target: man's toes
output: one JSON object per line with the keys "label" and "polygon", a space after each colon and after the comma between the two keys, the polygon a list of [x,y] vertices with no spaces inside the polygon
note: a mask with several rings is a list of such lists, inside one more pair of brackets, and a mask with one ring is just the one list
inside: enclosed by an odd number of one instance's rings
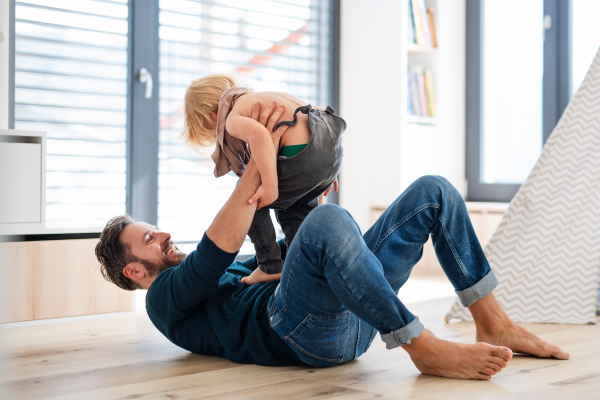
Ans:
{"label": "man's toes", "polygon": [[552,352],[551,357],[558,359],[564,360],[568,360],[570,358],[570,354],[565,352],[559,348],[557,347],[555,347]]}
{"label": "man's toes", "polygon": [[491,379],[491,375],[487,375],[483,373],[480,373],[476,375],[475,379],[482,380],[489,380]]}
{"label": "man's toes", "polygon": [[494,362],[490,362],[485,366],[492,369],[496,372],[498,372],[502,370],[504,368],[498,364]]}
{"label": "man's toes", "polygon": [[501,359],[496,358],[494,361],[495,362],[502,368],[506,368],[508,364],[507,360]]}
{"label": "man's toes", "polygon": [[492,356],[494,357],[490,357],[488,361],[497,365],[498,365],[501,369],[506,367],[508,364],[508,363],[504,358],[500,357]]}
{"label": "man's toes", "polygon": [[540,353],[539,357],[546,357],[550,358],[553,357],[559,359],[569,359],[569,354],[563,351],[556,346],[551,345],[545,341],[541,341],[540,345],[540,350],[538,350]]}
{"label": "man's toes", "polygon": [[488,367],[485,367],[479,372],[489,376],[494,375],[495,375],[497,371],[492,368]]}
{"label": "man's toes", "polygon": [[506,361],[508,361],[512,358],[513,352],[509,349],[510,348],[497,346],[493,350],[491,354],[492,355],[500,358]]}

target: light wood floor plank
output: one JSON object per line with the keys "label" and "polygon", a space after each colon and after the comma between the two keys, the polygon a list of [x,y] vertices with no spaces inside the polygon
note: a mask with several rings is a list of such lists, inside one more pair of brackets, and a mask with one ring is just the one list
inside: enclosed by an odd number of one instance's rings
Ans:
{"label": "light wood floor plank", "polygon": [[[367,399],[428,398],[459,399],[506,399],[510,398],[583,400],[600,398],[600,325],[584,325],[524,324],[526,328],[571,353],[571,360],[563,361],[516,355],[505,370],[488,381],[466,381],[445,379],[420,374],[402,349],[388,350],[378,336],[365,355],[359,359],[333,368],[271,367],[238,364],[214,357],[194,355],[173,345],[154,328],[146,315],[131,317],[4,330],[0,331],[0,339],[3,344],[3,362],[0,366],[0,398],[15,399],[79,400],[174,399],[295,399],[312,398]],[[475,343],[475,326],[471,323],[443,323],[443,317],[453,299],[441,299],[408,306],[439,337],[466,343]]]}
{"label": "light wood floor plank", "polygon": [[187,376],[180,376],[140,383],[133,382],[120,386],[108,385],[101,389],[78,393],[73,395],[49,398],[49,400],[77,400],[83,398],[91,400],[102,399],[109,399],[113,400],[130,399],[167,398],[174,397],[178,399],[187,398],[196,398],[202,395],[211,395],[229,390],[244,389],[287,381],[293,378],[288,374],[299,367],[270,367],[236,364],[226,374],[217,369]]}
{"label": "light wood floor plank", "polygon": [[76,372],[49,375],[41,377],[10,381],[0,384],[3,388],[28,395],[35,398],[44,398],[82,392],[97,388],[102,388],[107,385],[118,386],[134,381],[143,383],[159,379],[195,374],[207,371],[221,370],[236,366],[236,364],[226,360],[189,354],[181,357],[169,359],[164,359],[120,365],[112,367],[88,369]]}
{"label": "light wood floor plank", "polygon": [[186,356],[190,353],[161,340],[144,340],[132,335],[122,335],[110,340],[102,339],[77,341],[60,344],[54,344],[50,347],[45,347],[40,345],[23,347],[21,352],[11,353],[7,359],[6,368],[0,368],[0,382],[18,379],[27,379],[58,374],[73,373],[88,369],[100,369],[114,367],[124,364],[159,361],[180,356]]}
{"label": "light wood floor plank", "polygon": [[7,399],[14,400],[31,400],[34,398],[26,396],[22,394],[0,388],[0,399],[4,399],[9,400]]}
{"label": "light wood floor plank", "polygon": [[319,398],[355,400],[370,399],[376,398],[377,395],[345,387],[338,386],[322,382],[316,382],[306,379],[294,379],[283,382],[247,389],[228,391],[213,395],[199,397],[203,399],[221,399],[225,400],[230,399],[267,400],[294,399],[304,399]]}

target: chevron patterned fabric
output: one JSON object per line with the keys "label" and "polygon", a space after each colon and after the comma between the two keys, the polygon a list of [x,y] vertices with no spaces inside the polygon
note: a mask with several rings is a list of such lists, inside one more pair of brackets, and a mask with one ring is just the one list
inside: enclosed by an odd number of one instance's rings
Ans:
{"label": "chevron patterned fabric", "polygon": [[[596,308],[600,308],[599,288],[600,268],[600,52],[598,52],[584,81],[567,108],[546,144],[535,167],[512,201],[499,226],[485,249],[485,253],[500,282],[494,292],[500,304],[511,318],[517,322],[538,323],[563,323],[576,324],[595,323]],[[446,317],[446,321],[455,318],[468,321],[472,320],[469,310],[456,300]]]}

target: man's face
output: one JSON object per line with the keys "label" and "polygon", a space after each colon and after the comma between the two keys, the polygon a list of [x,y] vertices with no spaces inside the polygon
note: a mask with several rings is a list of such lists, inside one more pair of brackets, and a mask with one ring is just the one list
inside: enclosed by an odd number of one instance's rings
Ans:
{"label": "man's face", "polygon": [[139,259],[146,269],[150,277],[155,277],[165,270],[178,265],[188,256],[178,249],[171,240],[171,235],[165,232],[161,232],[158,228],[143,222],[135,222],[125,227],[121,233],[120,239],[123,244],[129,247],[133,255]]}

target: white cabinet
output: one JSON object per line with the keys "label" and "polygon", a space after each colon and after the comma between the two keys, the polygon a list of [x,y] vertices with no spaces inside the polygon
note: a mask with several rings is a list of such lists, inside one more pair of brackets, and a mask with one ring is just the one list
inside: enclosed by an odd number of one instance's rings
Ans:
{"label": "white cabinet", "polygon": [[23,234],[41,230],[45,225],[45,182],[46,136],[45,132],[22,131],[12,130],[0,130],[0,234],[10,235],[15,234]]}

